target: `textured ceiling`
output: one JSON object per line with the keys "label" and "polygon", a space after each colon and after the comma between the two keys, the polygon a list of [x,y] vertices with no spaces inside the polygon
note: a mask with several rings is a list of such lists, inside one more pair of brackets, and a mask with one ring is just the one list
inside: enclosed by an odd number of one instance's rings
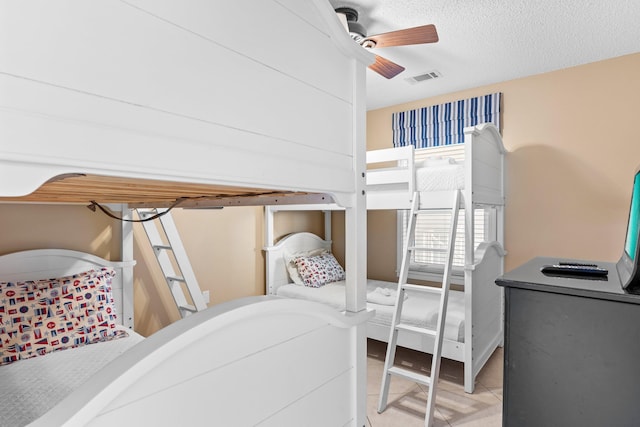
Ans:
{"label": "textured ceiling", "polygon": [[[390,81],[371,71],[367,70],[367,106],[369,110],[560,69],[633,53],[640,52],[640,0],[616,0],[608,2],[587,0],[329,0],[333,7],[348,6],[356,9],[360,16],[358,22],[364,25],[370,35],[427,24],[435,24],[440,40],[435,44],[374,49],[375,53],[403,66],[407,69]],[[438,71],[443,77],[414,84],[408,82],[406,78],[434,70]]]}

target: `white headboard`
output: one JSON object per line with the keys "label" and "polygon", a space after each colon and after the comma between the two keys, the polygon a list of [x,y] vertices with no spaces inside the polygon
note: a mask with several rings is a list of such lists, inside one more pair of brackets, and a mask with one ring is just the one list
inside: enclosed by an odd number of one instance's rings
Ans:
{"label": "white headboard", "polygon": [[264,248],[266,260],[266,291],[268,295],[275,295],[278,287],[291,282],[285,265],[284,254],[291,254],[320,248],[330,250],[332,243],[330,240],[325,240],[312,233],[305,232],[290,234],[282,238],[277,244]]}
{"label": "white headboard", "polygon": [[91,254],[65,249],[39,249],[17,252],[0,256],[0,281],[38,280],[62,277],[101,267],[111,267],[115,269],[116,275],[112,281],[112,289],[115,307],[118,315],[118,323],[128,327],[132,327],[132,315],[126,315],[133,312],[133,302],[124,296],[123,281],[123,268],[132,268],[136,261],[119,262],[109,261]]}

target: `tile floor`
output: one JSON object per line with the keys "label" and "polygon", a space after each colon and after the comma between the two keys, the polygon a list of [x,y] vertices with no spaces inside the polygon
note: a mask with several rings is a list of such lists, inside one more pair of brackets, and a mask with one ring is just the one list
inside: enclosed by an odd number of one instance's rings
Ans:
{"label": "tile floor", "polygon": [[[463,382],[463,363],[442,359],[440,375],[436,397],[435,427],[463,426],[468,427],[502,426],[502,400],[503,348],[498,348],[477,377],[474,394],[464,393]],[[392,376],[387,409],[381,414],[377,414],[377,408],[386,348],[386,344],[378,341],[368,340],[368,377],[367,420],[370,427],[423,427],[428,388],[396,376]],[[430,370],[431,356],[411,350],[398,347],[396,358],[396,364],[428,374]]]}

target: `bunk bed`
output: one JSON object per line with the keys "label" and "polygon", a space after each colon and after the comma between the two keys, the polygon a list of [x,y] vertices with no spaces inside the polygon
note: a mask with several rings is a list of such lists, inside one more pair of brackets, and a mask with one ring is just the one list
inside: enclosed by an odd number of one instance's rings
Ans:
{"label": "bunk bed", "polygon": [[[321,304],[296,302],[267,296],[232,301],[186,317],[125,350],[84,382],[27,421],[34,425],[90,425],[205,424],[211,420],[220,425],[364,425],[366,416],[366,309],[364,285],[366,229],[364,186],[365,70],[374,58],[351,40],[325,0],[243,0],[235,2],[108,1],[90,5],[80,1],[65,0],[57,2],[2,3],[0,17],[4,38],[0,50],[0,203],[70,203],[94,206],[157,207],[193,207],[333,202],[345,207],[348,226],[346,315],[338,314]],[[75,274],[87,266],[83,261],[50,268],[50,261],[16,270],[12,261],[0,264],[0,282],[31,281],[53,275]],[[123,252],[122,289],[112,296],[124,313],[118,321],[131,332],[132,254]],[[59,351],[0,366],[3,371],[53,357],[61,366],[93,348],[122,344],[119,339]],[[49,387],[46,375],[37,379],[39,388]],[[317,127],[318,117],[331,121],[332,126]],[[243,410],[247,401],[252,402],[252,411]]]}
{"label": "bunk bed", "polygon": [[[432,208],[450,209],[448,196],[451,189],[460,189],[463,195],[461,206],[465,214],[464,267],[458,282],[465,289],[450,291],[442,355],[446,358],[464,363],[464,390],[472,394],[476,377],[497,346],[502,345],[502,295],[493,282],[504,270],[503,228],[504,224],[504,161],[505,151],[499,131],[491,123],[465,128],[465,144],[453,147],[421,150],[422,160],[416,160],[413,147],[405,147],[368,151],[367,156],[367,210],[381,209],[402,210],[410,209],[413,198],[419,197],[420,207],[427,209]],[[322,207],[325,212],[325,239],[307,233],[291,234],[276,242],[273,233],[274,215],[279,211],[303,209],[310,210],[317,206],[267,206],[265,213],[267,276],[267,294],[322,302],[343,311],[345,302],[339,298],[345,283],[338,281],[316,288],[294,284],[286,264],[296,254],[305,254],[331,250],[331,211],[340,207],[328,204]],[[368,307],[376,312],[376,317],[367,323],[367,337],[382,341],[388,341],[395,292],[398,284],[368,279],[367,284]],[[435,328],[439,296],[408,291],[409,297],[404,304],[405,323]],[[429,353],[433,352],[433,338],[408,334],[399,334],[398,345]],[[476,243],[474,212],[480,211],[484,218],[483,241]],[[449,162],[451,152],[456,152],[454,161]]]}

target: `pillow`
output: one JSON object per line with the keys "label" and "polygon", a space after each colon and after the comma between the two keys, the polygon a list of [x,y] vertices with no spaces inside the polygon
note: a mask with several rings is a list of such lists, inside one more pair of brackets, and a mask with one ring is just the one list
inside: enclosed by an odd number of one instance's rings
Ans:
{"label": "pillow", "polygon": [[450,157],[435,156],[431,156],[419,161],[415,162],[415,167],[428,167],[445,166],[453,164],[456,164],[456,160],[454,158]]}
{"label": "pillow", "polygon": [[111,291],[111,280],[115,275],[113,268],[103,268],[61,278],[19,282],[0,282],[0,365],[64,349],[116,338],[116,318]]}
{"label": "pillow", "polygon": [[303,285],[303,281],[299,274],[298,269],[296,263],[296,259],[300,257],[307,257],[316,256],[325,253],[330,252],[326,249],[322,248],[318,248],[312,250],[290,254],[285,253],[284,258],[287,271],[292,282],[299,285]]}
{"label": "pillow", "polygon": [[295,262],[302,281],[305,286],[314,287],[319,287],[329,283],[346,279],[344,270],[335,258],[331,253],[326,253],[320,255],[308,257],[303,256],[296,258]]}

